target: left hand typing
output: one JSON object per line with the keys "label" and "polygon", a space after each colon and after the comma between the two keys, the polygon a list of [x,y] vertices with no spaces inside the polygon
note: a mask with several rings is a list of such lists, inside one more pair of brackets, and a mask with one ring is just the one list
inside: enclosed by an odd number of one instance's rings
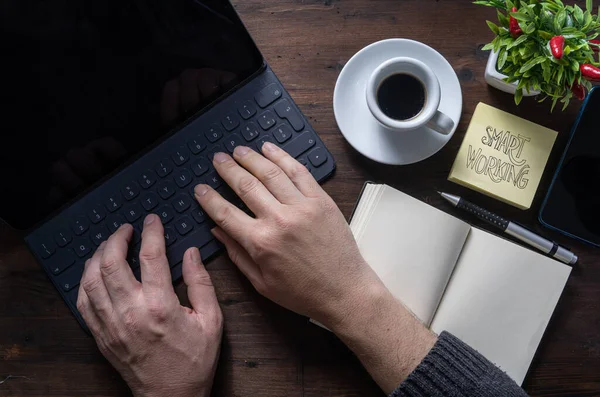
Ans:
{"label": "left hand typing", "polygon": [[183,275],[192,309],[181,306],[172,286],[170,270],[166,255],[163,226],[157,215],[149,215],[145,220],[140,257],[143,285],[136,280],[126,259],[127,252],[133,229],[131,225],[124,225],[100,246],[92,258],[86,262],[80,288],[77,306],[93,335],[102,353],[119,372],[132,390],[134,395],[147,397],[158,396],[209,396],[218,359],[222,333],[222,314],[209,276],[201,261],[198,248],[191,248],[185,254],[183,264]]}

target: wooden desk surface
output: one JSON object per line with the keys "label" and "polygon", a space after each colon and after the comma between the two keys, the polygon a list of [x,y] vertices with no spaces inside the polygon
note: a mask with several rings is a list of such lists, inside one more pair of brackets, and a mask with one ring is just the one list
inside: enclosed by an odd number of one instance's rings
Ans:
{"label": "wooden desk surface", "polygon": [[[364,180],[382,181],[446,211],[452,212],[435,193],[436,189],[458,193],[510,218],[522,222],[572,248],[580,257],[524,386],[532,396],[600,396],[600,251],[542,229],[536,220],[539,207],[580,105],[574,104],[566,112],[549,115],[549,105],[527,100],[517,109],[511,96],[488,87],[483,76],[488,54],[480,49],[492,37],[484,21],[496,19],[494,9],[472,5],[466,0],[235,0],[236,7],[268,61],[335,156],[338,166],[336,175],[324,185],[348,217]],[[332,111],[332,95],[337,76],[344,65],[355,52],[372,42],[393,37],[409,38],[421,41],[437,49],[450,61],[459,76],[464,96],[464,109],[459,129],[447,146],[432,158],[414,165],[401,167],[382,166],[363,158],[346,143],[337,128]],[[353,356],[335,337],[259,297],[226,257],[222,256],[208,264],[226,320],[222,354],[214,391],[214,396],[378,396],[382,393]],[[21,375],[29,379],[11,379],[0,385],[0,396],[113,396],[130,395],[126,385],[98,352],[92,339],[83,332],[22,242],[19,235],[0,226],[0,376]],[[520,211],[450,183],[446,178],[476,105],[479,100],[559,131],[559,138],[532,209]],[[183,286],[178,286],[180,296],[184,295]]]}

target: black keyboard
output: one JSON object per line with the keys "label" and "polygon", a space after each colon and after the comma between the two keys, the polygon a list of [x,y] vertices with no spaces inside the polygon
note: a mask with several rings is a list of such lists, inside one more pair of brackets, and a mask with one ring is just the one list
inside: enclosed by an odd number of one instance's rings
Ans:
{"label": "black keyboard", "polygon": [[223,248],[209,231],[214,225],[194,199],[193,188],[200,183],[206,183],[218,191],[227,199],[249,213],[247,208],[217,174],[212,164],[212,156],[219,151],[232,153],[236,146],[245,145],[259,151],[266,140],[272,142],[285,150],[307,167],[320,182],[336,169],[333,158],[272,72],[268,70],[153,149],[27,236],[26,240],[49,276],[80,322],[85,326],[76,309],[78,286],[82,275],[84,262],[91,257],[98,245],[105,240],[125,222],[134,225],[134,234],[128,255],[128,260],[136,278],[141,281],[139,261],[142,225],[145,216],[150,213],[158,214],[165,228],[165,238],[173,282],[179,280],[182,274],[181,263],[185,251],[192,246],[198,247],[204,261],[216,254]]}

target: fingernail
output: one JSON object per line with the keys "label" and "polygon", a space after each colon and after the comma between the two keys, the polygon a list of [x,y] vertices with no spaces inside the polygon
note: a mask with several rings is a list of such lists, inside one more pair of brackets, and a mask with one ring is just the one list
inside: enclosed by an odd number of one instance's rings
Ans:
{"label": "fingernail", "polygon": [[264,143],[262,149],[270,152],[273,152],[277,150],[277,147],[273,144],[272,143],[267,141],[267,142]]}
{"label": "fingernail", "polygon": [[91,259],[87,259],[84,264],[84,268],[87,268],[89,265],[91,261]]}
{"label": "fingernail", "polygon": [[238,146],[234,149],[234,153],[239,156],[244,156],[249,153],[250,149],[248,147],[242,146]]}
{"label": "fingernail", "polygon": [[107,242],[105,241],[104,241],[99,245],[98,249],[104,249],[104,246],[105,248]]}
{"label": "fingernail", "polygon": [[190,250],[190,258],[194,264],[199,264],[201,261],[200,254],[198,248],[195,247]]}
{"label": "fingernail", "polygon": [[144,223],[144,225],[149,225],[153,223],[157,218],[158,217],[154,214],[150,214],[145,218]]}
{"label": "fingernail", "polygon": [[215,154],[213,160],[214,161],[218,163],[222,163],[226,162],[229,158],[229,156],[224,153],[220,152],[219,152]]}
{"label": "fingernail", "polygon": [[199,184],[201,185],[197,185],[194,190],[195,194],[199,196],[203,196],[207,193],[209,189],[207,185]]}

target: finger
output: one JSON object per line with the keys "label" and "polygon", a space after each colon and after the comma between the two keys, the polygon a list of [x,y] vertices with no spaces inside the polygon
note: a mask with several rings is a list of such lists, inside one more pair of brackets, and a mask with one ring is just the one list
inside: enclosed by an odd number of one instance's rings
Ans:
{"label": "finger", "polygon": [[187,112],[197,107],[200,101],[199,90],[197,86],[197,82],[200,71],[191,69],[185,69],[181,74],[179,81],[180,101],[180,105],[183,111]]}
{"label": "finger", "polygon": [[212,231],[213,235],[224,245],[231,260],[248,279],[257,290],[262,290],[263,282],[262,273],[259,266],[253,260],[245,249],[224,231],[218,227],[215,227]]}
{"label": "finger", "polygon": [[101,328],[101,322],[99,318],[96,313],[95,313],[88,296],[82,286],[80,285],[78,293],[77,308],[82,317],[90,331],[94,334],[98,332]]}
{"label": "finger", "polygon": [[280,167],[256,152],[244,146],[237,146],[234,151],[234,157],[237,162],[260,180],[261,183],[272,193],[274,197],[282,203],[289,204],[296,202],[304,198],[304,196]]}
{"label": "finger", "polygon": [[142,236],[142,242],[140,252],[140,264],[143,288],[158,289],[166,291],[170,290],[173,291],[169,264],[166,255],[166,251],[163,226],[157,215],[151,214],[145,218]]}
{"label": "finger", "polygon": [[323,195],[325,193],[318,183],[306,168],[286,152],[270,142],[265,142],[262,148],[263,155],[281,168],[292,181],[299,190],[307,197],[317,197]]}
{"label": "finger", "polygon": [[224,153],[216,153],[213,159],[213,163],[218,173],[225,181],[244,202],[252,212],[258,216],[271,212],[277,209],[281,204],[257,178],[244,169],[228,155]]}
{"label": "finger", "polygon": [[194,311],[198,313],[205,313],[218,308],[218,303],[215,291],[211,279],[202,262],[198,248],[193,247],[187,250],[184,256],[183,263],[183,279],[188,288],[187,295]]}
{"label": "finger", "polygon": [[98,248],[92,257],[93,258],[87,260],[84,266],[84,272],[81,281],[80,286],[84,291],[88,297],[91,305],[99,317],[101,317],[112,311],[112,303],[103,281],[100,269],[100,264],[106,242],[103,242]]}
{"label": "finger", "polygon": [[226,200],[217,192],[207,185],[202,184],[195,187],[195,197],[204,210],[213,221],[235,239],[243,246],[248,247],[247,243],[251,233],[255,230],[257,221]]}
{"label": "finger", "polygon": [[127,261],[127,254],[133,231],[133,227],[128,224],[124,224],[112,235],[110,236],[104,249],[100,267],[105,286],[114,306],[126,301],[128,296],[135,290],[138,284]]}

